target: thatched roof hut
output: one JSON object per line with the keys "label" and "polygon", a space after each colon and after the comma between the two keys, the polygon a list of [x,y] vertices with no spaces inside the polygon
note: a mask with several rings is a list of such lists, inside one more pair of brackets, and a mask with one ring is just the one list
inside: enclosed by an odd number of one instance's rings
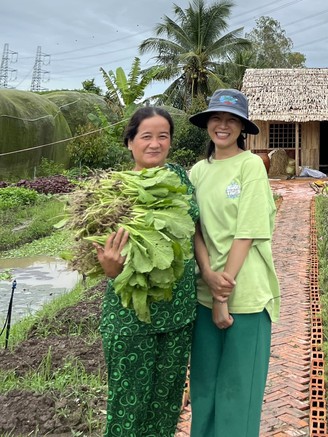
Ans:
{"label": "thatched roof hut", "polygon": [[300,68],[296,69],[247,69],[243,81],[243,90],[249,98],[250,110],[250,115],[253,120],[272,120],[288,122],[328,121],[328,68]]}
{"label": "thatched roof hut", "polygon": [[[300,165],[313,168],[328,167],[328,68],[300,68],[296,69],[247,69],[244,76],[242,91],[247,95],[249,102],[250,119],[259,125],[261,133],[257,137],[249,138],[248,148],[256,150],[263,149],[271,150],[275,148],[286,148],[295,158]],[[285,140],[286,135],[291,138]],[[285,133],[280,135],[280,131]]]}

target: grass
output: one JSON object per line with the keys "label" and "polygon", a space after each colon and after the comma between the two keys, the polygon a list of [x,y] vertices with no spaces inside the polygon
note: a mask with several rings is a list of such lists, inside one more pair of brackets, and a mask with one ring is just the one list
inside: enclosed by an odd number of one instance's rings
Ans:
{"label": "grass", "polygon": [[66,230],[62,231],[57,231],[53,232],[51,229],[52,234],[48,236],[38,239],[19,247],[6,250],[1,252],[1,258],[16,258],[32,256],[40,255],[55,256],[53,257],[60,256],[61,252],[69,248],[71,244],[70,232]]}
{"label": "grass", "polygon": [[[52,366],[53,358],[53,348],[49,346],[46,354],[38,366],[24,373],[13,370],[0,370],[0,394],[5,394],[12,391],[19,391],[32,392],[39,395],[44,394],[56,399],[56,417],[64,419],[73,426],[74,422],[72,415],[76,414],[78,419],[83,421],[88,430],[88,434],[71,429],[71,435],[87,436],[85,435],[100,436],[103,425],[105,410],[101,410],[98,405],[99,399],[106,399],[107,393],[107,385],[106,378],[100,372],[100,368],[96,374],[86,370],[80,359],[69,356],[58,366]],[[98,329],[99,317],[92,317],[92,313],[78,324],[69,318],[58,317],[59,312],[77,304],[82,300],[87,303],[86,294],[89,288],[97,284],[96,280],[87,280],[86,287],[80,282],[71,292],[61,295],[43,306],[43,308],[33,315],[28,316],[12,326],[10,336],[9,348],[13,350],[33,333],[33,342],[45,340],[50,337],[59,339],[61,336],[78,338],[78,345],[86,344],[93,345],[100,336]],[[0,347],[4,347],[4,338],[0,337]],[[34,430],[33,434],[28,435],[41,436],[38,430]],[[96,300],[100,302],[101,296]],[[10,433],[5,435],[9,437]]]}
{"label": "grass", "polygon": [[0,211],[0,252],[16,249],[24,244],[33,242],[41,238],[47,237],[55,231],[54,226],[61,218],[65,207],[65,203],[57,197],[49,197],[43,196],[35,205],[29,206],[22,206],[18,208],[10,208]]}
{"label": "grass", "polygon": [[94,375],[86,372],[82,363],[77,360],[66,360],[63,366],[54,372],[51,371],[51,348],[45,358],[41,363],[37,371],[34,370],[27,373],[23,376],[17,376],[15,371],[0,372],[0,392],[3,393],[13,390],[30,390],[36,393],[44,393],[50,390],[54,390],[62,392],[66,392],[68,384],[72,387],[87,386],[93,391],[98,390],[103,384],[102,378],[98,375]]}
{"label": "grass", "polygon": [[[323,331],[324,336],[323,347],[324,356],[326,357],[326,362],[327,364],[328,350],[328,261],[328,197],[326,196],[320,195],[315,197],[316,219],[316,223],[318,239],[317,241],[318,247],[319,271],[319,284],[321,292],[320,300],[322,313]],[[328,379],[328,363],[325,367],[326,373],[326,382]]]}
{"label": "grass", "polygon": [[[73,306],[81,301],[85,293],[86,289],[90,288],[97,284],[97,280],[88,279],[86,283],[87,284],[79,283],[68,293],[63,294],[48,302],[38,311],[34,314],[28,315],[12,326],[10,332],[10,344],[12,348],[19,343],[25,340],[32,327],[37,326],[37,333],[40,338],[56,334],[52,323],[60,310]],[[88,330],[90,334],[94,332],[94,326],[91,326],[89,331],[87,325],[77,326],[72,322],[68,327],[68,332],[78,335],[82,334],[85,335]],[[3,337],[0,337],[0,347],[4,347],[5,341]],[[58,332],[62,329],[58,322],[56,325]],[[43,322],[48,321],[49,325]]]}

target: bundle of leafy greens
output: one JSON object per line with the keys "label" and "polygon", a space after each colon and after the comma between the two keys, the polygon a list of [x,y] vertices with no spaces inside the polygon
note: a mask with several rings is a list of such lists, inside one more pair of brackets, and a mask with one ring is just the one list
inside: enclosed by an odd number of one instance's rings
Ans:
{"label": "bundle of leafy greens", "polygon": [[120,296],[123,307],[135,309],[138,318],[142,321],[150,323],[149,304],[154,301],[170,300],[175,282],[181,277],[184,271],[184,262],[192,256],[191,238],[194,233],[194,223],[188,212],[190,196],[187,192],[187,187],[182,184],[178,175],[162,166],[138,171],[110,171],[90,180],[80,189],[74,193],[69,210],[69,218],[66,224],[74,231],[76,244],[71,261],[72,267],[85,275],[97,275],[103,272],[96,255],[90,244],[94,242],[104,245],[109,235],[121,227],[129,232],[129,239],[121,254],[126,257],[123,270],[113,281],[114,290]]}

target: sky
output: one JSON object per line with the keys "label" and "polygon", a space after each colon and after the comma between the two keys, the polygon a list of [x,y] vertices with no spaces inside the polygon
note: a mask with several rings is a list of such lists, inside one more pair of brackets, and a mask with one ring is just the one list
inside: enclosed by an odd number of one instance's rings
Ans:
{"label": "sky", "polygon": [[[183,0],[87,0],[2,0],[0,8],[0,47],[1,65],[0,78],[4,71],[4,62],[7,63],[7,87],[22,90],[31,90],[33,72],[38,52],[41,66],[41,88],[46,90],[65,89],[81,89],[83,80],[94,79],[97,86],[106,89],[100,67],[107,72],[122,67],[127,75],[136,56],[140,57],[142,69],[155,64],[151,54],[140,56],[138,49],[141,42],[149,37],[155,36],[154,29],[157,23],[162,23],[165,15],[174,18],[174,3],[185,9],[189,6],[189,1]],[[293,43],[293,51],[301,52],[306,58],[306,66],[310,68],[328,68],[328,5],[326,0],[234,0],[229,21],[229,31],[243,27],[245,32],[251,31],[256,25],[256,20],[262,16],[270,17],[278,21],[281,27]],[[168,84],[156,83],[147,87],[145,97],[164,91]],[[212,4],[213,0],[205,0],[206,4]],[[8,49],[8,57],[4,56]]]}

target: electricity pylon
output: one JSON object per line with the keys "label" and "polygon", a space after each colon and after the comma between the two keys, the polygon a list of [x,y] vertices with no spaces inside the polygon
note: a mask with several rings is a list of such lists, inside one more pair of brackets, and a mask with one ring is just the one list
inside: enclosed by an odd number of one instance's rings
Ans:
{"label": "electricity pylon", "polygon": [[33,73],[32,78],[30,91],[37,91],[46,90],[46,88],[41,88],[41,83],[47,81],[45,80],[49,80],[50,79],[46,77],[51,73],[42,69],[42,66],[49,65],[50,63],[50,55],[42,53],[41,50],[41,46],[38,46],[34,65],[33,69]]}
{"label": "electricity pylon", "polygon": [[[16,80],[17,76],[17,71],[18,70],[9,68],[9,64],[14,63],[16,63],[18,59],[18,52],[16,52],[9,50],[9,45],[7,42],[4,46],[1,64],[0,69],[0,88],[8,88],[8,82],[12,80]],[[14,76],[15,73],[15,78]]]}

